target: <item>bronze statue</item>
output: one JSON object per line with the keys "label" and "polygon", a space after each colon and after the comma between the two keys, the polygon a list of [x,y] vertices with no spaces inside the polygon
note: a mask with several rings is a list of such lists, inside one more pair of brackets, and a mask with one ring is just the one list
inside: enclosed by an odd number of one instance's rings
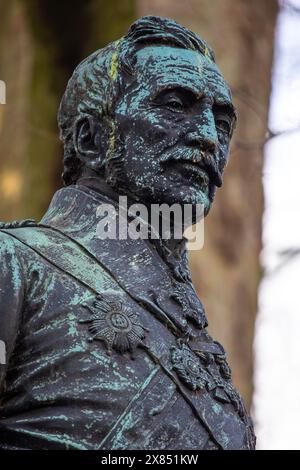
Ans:
{"label": "bronze statue", "polygon": [[6,345],[6,364],[0,364],[0,449],[252,449],[256,446],[252,423],[239,394],[233,386],[223,347],[208,335],[204,307],[194,291],[188,266],[185,238],[100,238],[96,232],[100,208],[109,204],[118,210],[118,196],[127,196],[131,203],[192,205],[203,204],[205,216],[210,211],[216,188],[220,186],[236,118],[229,88],[216,65],[213,52],[201,38],[172,20],[159,17],[144,17],[135,22],[124,37],[87,57],[75,70],[68,84],[59,109],[58,121],[64,148],[64,187],[55,194],[48,210],[40,222],[30,220],[0,225],[0,338]]}

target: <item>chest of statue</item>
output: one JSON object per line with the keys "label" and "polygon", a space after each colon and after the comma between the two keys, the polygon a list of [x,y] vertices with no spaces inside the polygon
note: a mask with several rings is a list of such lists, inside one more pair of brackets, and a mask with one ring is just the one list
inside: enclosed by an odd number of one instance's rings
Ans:
{"label": "chest of statue", "polygon": [[[230,381],[230,372],[221,346],[211,340],[203,329],[192,341],[172,330],[173,318],[169,318],[170,324],[164,322],[163,295],[158,304],[148,299],[148,304],[137,301],[96,263],[90,260],[77,258],[75,265],[80,267],[80,272],[63,272],[57,243],[54,248],[58,256],[50,262],[33,251],[29,260],[27,305],[24,312],[24,321],[6,380],[6,392],[1,404],[0,412],[3,434],[8,437],[7,444],[34,446],[46,448],[139,448],[143,449],[168,448],[250,448],[253,444],[250,422],[241,400]],[[97,294],[86,287],[85,283],[93,285]],[[94,282],[88,282],[87,273],[94,278]],[[41,242],[34,247],[41,251]],[[49,256],[49,250],[43,254]]]}

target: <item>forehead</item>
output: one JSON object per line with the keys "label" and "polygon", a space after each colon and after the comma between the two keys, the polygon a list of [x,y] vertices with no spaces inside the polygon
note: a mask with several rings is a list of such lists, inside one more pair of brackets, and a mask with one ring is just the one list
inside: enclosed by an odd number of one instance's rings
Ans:
{"label": "forehead", "polygon": [[137,52],[136,77],[138,81],[148,87],[160,88],[165,88],[169,85],[174,86],[184,87],[189,89],[200,96],[206,94],[225,102],[231,101],[231,93],[229,88],[216,64],[211,61],[202,54],[196,51],[167,46],[159,45],[157,46],[150,46],[143,48]]}

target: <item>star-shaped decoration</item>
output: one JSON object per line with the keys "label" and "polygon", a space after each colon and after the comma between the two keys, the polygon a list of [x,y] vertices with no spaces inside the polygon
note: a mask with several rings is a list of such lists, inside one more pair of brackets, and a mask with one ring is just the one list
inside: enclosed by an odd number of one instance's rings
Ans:
{"label": "star-shaped decoration", "polygon": [[147,329],[142,326],[136,313],[129,307],[123,304],[121,301],[108,299],[103,295],[98,295],[91,304],[87,303],[83,304],[84,308],[88,309],[91,315],[88,319],[80,320],[80,323],[85,323],[89,324],[88,329],[91,335],[89,339],[91,341],[95,340],[104,341],[110,355],[113,349],[120,353],[132,352],[136,349],[138,345],[142,343]]}
{"label": "star-shaped decoration", "polygon": [[182,344],[181,347],[171,347],[171,361],[174,369],[181,380],[192,390],[196,390],[203,389],[208,386],[212,386],[212,380],[210,376],[201,363],[198,357],[184,344]]}

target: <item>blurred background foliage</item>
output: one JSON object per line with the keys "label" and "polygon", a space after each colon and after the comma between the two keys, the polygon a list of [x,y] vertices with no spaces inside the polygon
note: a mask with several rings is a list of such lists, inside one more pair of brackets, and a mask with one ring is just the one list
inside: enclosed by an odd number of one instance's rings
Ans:
{"label": "blurred background foliage", "polygon": [[123,35],[134,20],[142,15],[156,14],[173,18],[201,35],[215,50],[218,64],[232,88],[239,119],[236,135],[232,144],[231,160],[226,171],[224,187],[218,192],[212,213],[206,220],[204,249],[191,255],[191,267],[197,291],[206,307],[211,334],[225,346],[232,366],[234,381],[250,407],[252,392],[252,350],[254,322],[257,308],[257,290],[261,275],[259,260],[261,245],[261,226],[263,206],[262,179],[263,145],[266,137],[273,51],[274,30],[278,6],[276,0],[155,0],[19,0],[0,0],[0,79],[6,82],[7,89],[6,104],[0,107],[0,219],[40,218],[47,207],[54,191],[61,186],[62,148],[58,138],[56,112],[67,81],[76,65],[88,54]]}

